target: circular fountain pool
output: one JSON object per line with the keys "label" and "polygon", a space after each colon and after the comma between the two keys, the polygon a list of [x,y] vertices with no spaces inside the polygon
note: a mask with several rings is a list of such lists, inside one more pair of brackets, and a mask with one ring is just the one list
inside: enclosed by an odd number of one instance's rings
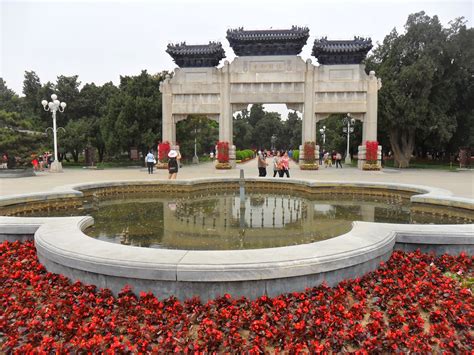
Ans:
{"label": "circular fountain pool", "polygon": [[169,249],[202,250],[229,250],[271,248],[311,243],[336,237],[350,231],[353,221],[411,224],[454,224],[463,222],[460,218],[420,213],[411,209],[410,201],[399,195],[383,196],[366,196],[359,194],[321,194],[310,196],[299,193],[284,194],[276,192],[262,192],[256,191],[247,193],[241,203],[239,193],[231,190],[222,192],[178,194],[162,193],[133,193],[121,194],[110,197],[99,197],[95,194],[81,201],[80,207],[68,208],[60,211],[52,210],[41,210],[27,215],[32,216],[64,216],[89,215],[94,218],[94,224],[84,231],[87,235],[104,241],[134,246]]}
{"label": "circular fountain pool", "polygon": [[197,295],[206,300],[228,292],[235,296],[258,297],[264,294],[274,296],[285,292],[300,291],[323,282],[333,285],[344,279],[361,276],[377,267],[381,261],[386,261],[395,249],[457,254],[464,252],[472,254],[474,247],[473,231],[474,207],[472,200],[452,197],[444,190],[412,185],[357,182],[315,182],[292,180],[248,179],[246,183],[247,195],[242,204],[238,195],[240,181],[236,179],[202,179],[193,181],[135,181],[92,183],[67,187],[55,192],[0,198],[0,238],[34,238],[38,258],[48,271],[62,274],[72,279],[108,288],[117,293],[126,285],[131,285],[138,292],[152,292],[158,297],[174,296],[184,299]]}

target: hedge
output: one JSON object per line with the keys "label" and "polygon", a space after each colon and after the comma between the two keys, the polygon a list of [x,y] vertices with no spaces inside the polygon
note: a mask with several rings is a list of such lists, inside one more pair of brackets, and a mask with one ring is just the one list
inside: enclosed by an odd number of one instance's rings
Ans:
{"label": "hedge", "polygon": [[293,161],[294,159],[297,163],[299,161],[299,157],[300,153],[299,150],[294,150],[293,153],[293,157],[292,155]]}
{"label": "hedge", "polygon": [[253,150],[249,149],[244,149],[246,150],[237,150],[236,153],[236,160],[245,161],[243,160],[248,160],[254,158],[255,154]]}

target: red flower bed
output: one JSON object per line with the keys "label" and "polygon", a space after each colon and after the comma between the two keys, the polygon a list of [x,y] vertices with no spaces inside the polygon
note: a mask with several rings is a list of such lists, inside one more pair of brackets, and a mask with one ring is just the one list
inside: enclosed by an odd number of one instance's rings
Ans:
{"label": "red flower bed", "polygon": [[65,277],[49,273],[39,264],[33,243],[3,242],[0,246],[0,352],[96,352],[135,352],[222,351],[255,353],[285,351],[290,353],[327,351],[412,352],[473,352],[474,299],[471,291],[443,274],[447,271],[472,275],[473,258],[465,255],[436,257],[418,252],[411,253],[395,252],[388,263],[382,263],[378,269],[359,279],[345,281],[333,288],[322,286],[273,298],[263,296],[253,301],[244,298],[236,299],[226,295],[203,304],[196,298],[181,302],[173,298],[159,300],[150,294],[141,294],[137,297],[126,287],[117,298],[108,291],[78,283],[71,284]]}
{"label": "red flower bed", "polygon": [[170,150],[170,144],[168,141],[164,141],[166,142],[159,143],[158,148],[158,159],[160,162],[164,162],[168,160],[168,154]]}
{"label": "red flower bed", "polygon": [[217,159],[219,163],[228,163],[229,161],[229,142],[220,141],[218,142],[217,143]]}
{"label": "red flower bed", "polygon": [[306,164],[315,164],[316,159],[315,154],[315,142],[305,142],[304,145],[304,160]]}
{"label": "red flower bed", "polygon": [[366,141],[366,162],[370,164],[376,164],[378,159],[377,160],[378,152],[378,142],[376,141]]}

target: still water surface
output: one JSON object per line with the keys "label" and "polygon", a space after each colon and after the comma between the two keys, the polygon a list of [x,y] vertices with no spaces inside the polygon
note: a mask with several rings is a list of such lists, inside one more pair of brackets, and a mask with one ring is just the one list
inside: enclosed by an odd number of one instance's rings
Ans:
{"label": "still water surface", "polygon": [[[408,201],[395,197],[386,198],[381,197],[373,198],[357,195],[316,195],[313,199],[303,196],[272,193],[248,193],[242,205],[239,196],[230,192],[221,194],[177,196],[152,194],[128,194],[109,199],[94,198],[84,203],[84,208],[71,210],[61,211],[60,215],[91,215],[95,221],[94,225],[84,232],[90,236],[104,241],[144,247],[176,249],[211,250],[254,249],[276,247],[310,243],[336,237],[349,231],[353,221],[361,221],[395,223],[419,223],[428,224],[461,223],[456,219],[412,212]],[[48,214],[58,216],[58,211]]]}

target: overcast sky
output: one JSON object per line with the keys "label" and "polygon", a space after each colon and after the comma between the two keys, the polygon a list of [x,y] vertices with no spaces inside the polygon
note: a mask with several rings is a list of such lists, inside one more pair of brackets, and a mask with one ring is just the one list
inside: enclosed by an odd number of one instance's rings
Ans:
{"label": "overcast sky", "polygon": [[81,83],[94,82],[99,85],[110,80],[118,84],[120,75],[137,75],[143,68],[152,73],[172,69],[176,66],[165,50],[168,43],[185,41],[189,44],[198,44],[210,41],[221,41],[230,61],[234,56],[225,38],[227,29],[242,26],[247,29],[288,28],[292,25],[309,26],[310,37],[301,55],[305,59],[310,57],[312,44],[315,38],[326,36],[330,39],[350,39],[355,35],[372,37],[374,43],[381,40],[395,27],[401,32],[408,14],[423,10],[429,15],[438,15],[444,25],[456,17],[464,16],[472,27],[473,11],[472,1],[421,1],[417,0],[375,1],[298,1],[294,0],[280,1],[241,0],[237,1],[211,1],[205,0],[185,1],[21,1],[0,0],[1,41],[0,46],[0,76],[6,80],[8,86],[21,95],[24,70],[35,70],[42,82],[55,81],[58,75],[78,75]]}

